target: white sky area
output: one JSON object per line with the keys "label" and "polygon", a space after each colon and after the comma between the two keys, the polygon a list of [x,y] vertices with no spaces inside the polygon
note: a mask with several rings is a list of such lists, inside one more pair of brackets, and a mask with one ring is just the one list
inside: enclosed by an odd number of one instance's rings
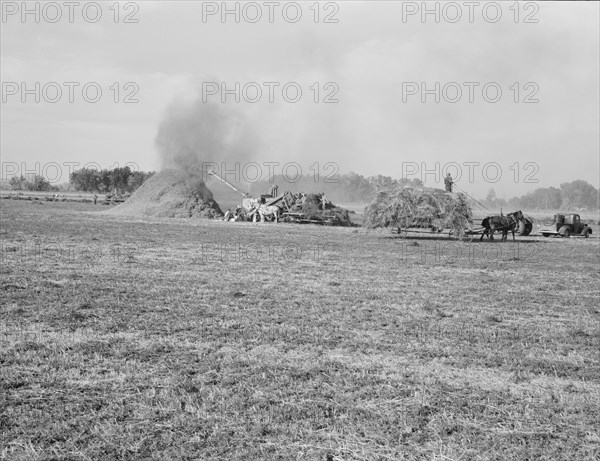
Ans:
{"label": "white sky area", "polygon": [[[469,5],[455,2],[462,10],[462,19],[451,23],[457,12],[441,2],[439,24],[433,14],[402,16],[422,2],[341,2],[319,5],[319,20],[315,24],[313,2],[301,3],[302,18],[294,23],[286,21],[282,13],[284,2],[274,8],[273,23],[269,22],[269,5],[257,1],[263,15],[257,23],[248,22],[256,12],[240,3],[240,23],[230,14],[223,23],[220,13],[203,18],[203,8],[221,8],[221,2],[121,2],[117,24],[109,3],[101,2],[102,16],[95,24],[84,19],[81,2],[70,23],[68,6],[58,1],[63,16],[52,24],[57,11],[40,3],[40,22],[31,14],[21,17],[21,2],[3,2],[1,30],[1,78],[3,86],[1,113],[2,180],[12,170],[14,162],[31,170],[53,162],[59,164],[96,162],[102,169],[134,163],[142,170],[159,170],[162,165],[155,143],[158,127],[170,103],[191,104],[200,98],[203,82],[222,82],[232,89],[254,81],[263,87],[262,99],[254,103],[228,95],[226,109],[238,114],[245,131],[252,132],[255,140],[246,153],[246,162],[299,162],[305,174],[314,174],[316,161],[324,174],[332,171],[328,161],[337,165],[340,173],[382,174],[400,178],[404,169],[433,187],[443,187],[443,178],[424,174],[423,168],[442,173],[451,162],[463,168],[457,185],[472,195],[484,196],[491,187],[503,198],[581,178],[599,188],[599,59],[599,4],[595,2],[546,2],[521,4],[516,24],[513,2],[501,3],[502,16],[497,22],[485,21],[482,2],[474,8],[473,21],[469,21]],[[403,94],[407,82],[424,83],[431,89],[440,81],[440,100],[437,104],[432,93],[423,104],[420,94]],[[285,101],[280,88],[290,81],[299,85],[303,92],[297,104]],[[91,81],[101,87],[102,95],[97,103],[85,102],[81,87]],[[338,85],[337,103],[324,103],[327,81]],[[44,96],[42,87],[56,81],[64,92],[55,104],[47,100],[57,96],[51,85]],[[133,87],[124,88],[127,81],[137,84],[137,103],[122,102]],[[496,97],[494,86],[503,90],[497,103],[485,101],[481,88],[489,82],[488,98]],[[452,104],[456,88],[449,85],[445,96],[441,88],[454,81],[464,90],[461,98]],[[279,82],[271,103],[264,82]],[[73,103],[63,82],[75,82]],[[314,102],[313,82],[320,86],[319,103]],[[207,101],[222,105],[220,95],[207,95]],[[465,82],[475,82],[472,103]],[[40,102],[35,103],[35,82],[40,82]],[[120,89],[117,103],[111,87],[116,81]],[[123,22],[129,12],[138,23]],[[22,95],[21,83],[34,92]],[[324,23],[327,13],[338,23]],[[87,8],[88,19],[95,16],[94,8]],[[487,9],[487,17],[492,20],[496,10]],[[69,180],[65,165],[61,182]],[[293,19],[294,9],[290,6],[287,19]],[[528,15],[538,23],[523,22]],[[539,101],[525,104],[527,96]],[[519,102],[514,101],[517,86]]]}

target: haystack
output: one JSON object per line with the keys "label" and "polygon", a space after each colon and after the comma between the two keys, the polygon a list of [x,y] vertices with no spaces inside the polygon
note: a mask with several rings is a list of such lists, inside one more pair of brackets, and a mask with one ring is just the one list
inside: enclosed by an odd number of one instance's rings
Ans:
{"label": "haystack", "polygon": [[168,169],[155,174],[143,184],[122,204],[106,212],[113,215],[195,218],[220,218],[223,214],[212,193],[198,176],[191,175],[177,170]]}
{"label": "haystack", "polygon": [[412,227],[428,227],[434,229],[450,229],[457,235],[462,236],[470,227],[472,212],[464,195],[450,193],[439,189],[429,188],[396,187],[378,192],[373,202],[365,208],[365,225],[370,228],[385,227],[397,227],[401,229],[406,229]]}

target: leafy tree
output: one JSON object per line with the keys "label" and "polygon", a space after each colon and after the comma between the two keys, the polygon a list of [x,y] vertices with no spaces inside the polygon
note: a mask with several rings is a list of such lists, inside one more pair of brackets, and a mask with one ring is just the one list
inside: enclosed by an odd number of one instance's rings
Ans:
{"label": "leafy tree", "polygon": [[21,190],[25,189],[25,183],[27,182],[25,177],[21,175],[20,177],[15,176],[10,179],[9,182],[10,185],[13,190]]}
{"label": "leafy tree", "polygon": [[40,175],[35,175],[32,181],[28,181],[28,190],[37,191],[49,191],[53,189],[50,183],[47,179]]}
{"label": "leafy tree", "polygon": [[388,189],[394,187],[398,185],[398,181],[388,176],[378,175],[377,176],[368,178],[369,182],[376,191],[384,189]]}
{"label": "leafy tree", "polygon": [[128,176],[127,181],[127,191],[132,192],[142,185],[142,184],[152,173],[147,173],[135,171]]}
{"label": "leafy tree", "polygon": [[597,209],[599,206],[599,192],[594,186],[583,180],[576,180],[568,183],[564,183],[560,185],[562,201],[565,208],[584,207],[591,209]]}
{"label": "leafy tree", "polygon": [[97,170],[84,168],[73,172],[70,176],[70,181],[74,186],[77,190],[85,192],[93,192],[98,191],[99,176]]}
{"label": "leafy tree", "polygon": [[127,191],[128,187],[128,180],[132,173],[130,168],[127,166],[123,168],[116,168],[111,171],[111,188],[116,189],[120,193]]}
{"label": "leafy tree", "polygon": [[44,177],[40,175],[34,175],[31,179],[27,179],[22,175],[19,177],[12,177],[9,181],[9,183],[13,189],[17,190],[40,191],[57,191],[59,187],[52,186],[48,180]]}

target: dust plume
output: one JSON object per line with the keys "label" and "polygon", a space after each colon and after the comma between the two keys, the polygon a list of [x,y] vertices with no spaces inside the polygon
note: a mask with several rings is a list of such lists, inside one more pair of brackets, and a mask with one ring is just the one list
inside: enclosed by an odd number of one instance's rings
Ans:
{"label": "dust plume", "polygon": [[212,162],[219,164],[224,163],[231,164],[251,161],[257,151],[257,141],[244,116],[232,106],[211,102],[204,102],[199,98],[192,102],[175,101],[167,107],[165,116],[159,126],[155,142],[161,161],[161,168],[173,168],[191,173],[204,171],[203,166]]}

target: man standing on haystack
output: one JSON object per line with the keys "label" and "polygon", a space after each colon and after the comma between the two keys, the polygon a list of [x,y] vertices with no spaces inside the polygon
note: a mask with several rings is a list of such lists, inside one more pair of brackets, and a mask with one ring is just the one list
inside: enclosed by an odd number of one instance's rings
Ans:
{"label": "man standing on haystack", "polygon": [[445,188],[446,192],[452,192],[452,187],[453,183],[451,175],[448,173],[444,180],[445,184]]}
{"label": "man standing on haystack", "polygon": [[269,194],[273,197],[277,197],[278,187],[276,184],[274,184],[270,187],[269,192]]}

